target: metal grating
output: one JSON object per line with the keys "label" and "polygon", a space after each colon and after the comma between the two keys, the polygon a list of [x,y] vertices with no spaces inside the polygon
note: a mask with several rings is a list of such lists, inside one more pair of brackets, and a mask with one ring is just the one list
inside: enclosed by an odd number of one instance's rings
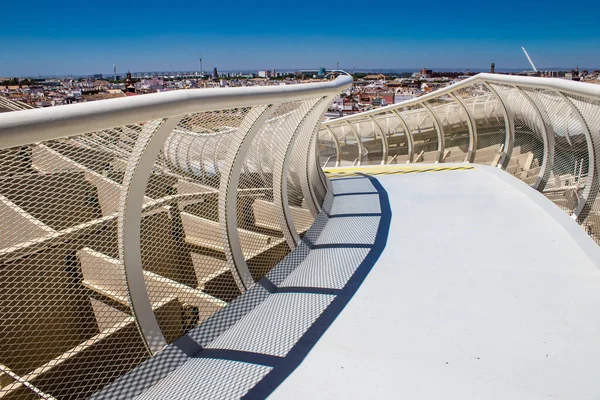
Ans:
{"label": "metal grating", "polygon": [[[87,398],[228,305],[283,258],[297,243],[288,233],[302,234],[315,219],[306,205],[305,195],[311,195],[311,204],[318,208],[324,197],[322,176],[318,173],[315,133],[324,111],[338,91],[350,83],[347,78],[342,82],[301,87],[295,100],[295,88],[282,96],[279,89],[268,99],[288,99],[282,103],[260,103],[259,96],[238,100],[235,90],[224,92],[229,104],[241,105],[209,111],[190,112],[78,134],[69,133],[67,138],[34,141],[23,135],[23,145],[0,149],[0,218],[3,222],[0,243],[0,397],[4,399],[47,398]],[[288,189],[288,182],[293,182],[293,202],[281,197],[282,188]],[[214,323],[199,331],[213,339]],[[110,119],[92,124],[110,126]],[[205,100],[192,107],[207,108]],[[296,153],[305,155],[296,161]]]}

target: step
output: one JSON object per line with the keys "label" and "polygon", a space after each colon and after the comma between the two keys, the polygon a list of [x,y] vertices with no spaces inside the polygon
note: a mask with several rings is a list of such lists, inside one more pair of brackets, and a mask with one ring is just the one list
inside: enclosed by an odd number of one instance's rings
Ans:
{"label": "step", "polygon": [[227,262],[213,257],[194,252],[190,252],[198,284],[198,290],[204,290],[204,287],[208,282],[224,273],[230,271],[231,269]]}
{"label": "step", "polygon": [[8,250],[12,246],[37,239],[55,233],[56,231],[32,216],[24,210],[13,203],[4,196],[0,195],[0,216],[3,222],[2,229],[3,233],[0,237],[0,249]]}
{"label": "step", "polygon": [[[209,186],[187,181],[182,179],[180,179],[175,185],[178,194],[203,194],[207,195],[218,196],[219,191],[215,188]],[[201,198],[190,200],[179,200],[178,205],[179,210],[183,210],[187,205],[192,204],[200,203],[204,202],[204,198],[200,197]]]}
{"label": "step", "polygon": [[99,300],[90,297],[90,299],[98,327],[98,328],[101,333],[109,330],[115,326],[132,319],[130,315],[115,308]]}
{"label": "step", "polygon": [[[190,244],[215,250],[221,252],[225,251],[220,224],[216,222],[185,212],[181,212],[181,217],[185,233],[185,241]],[[242,229],[238,229],[238,231],[243,253],[246,259],[254,257],[281,243],[284,239],[274,238],[270,236]]]}
{"label": "step", "polygon": [[[119,207],[122,185],[83,165],[78,163],[54,150],[44,145],[37,145],[32,148],[32,167],[40,171],[46,172],[69,171],[84,171],[85,180],[96,187],[101,210],[103,216],[107,216],[116,213]],[[144,196],[144,204],[151,200],[148,196]]]}
{"label": "step", "polygon": [[[255,226],[275,231],[281,231],[281,228],[276,206],[274,203],[259,199],[256,199],[252,205],[253,213],[255,220]],[[301,207],[293,206],[289,206],[291,217],[298,232],[304,232],[308,230],[312,224],[314,220],[310,211]]]}
{"label": "step", "polygon": [[534,158],[534,152],[528,152],[521,154],[515,155],[514,153],[512,154],[508,165],[508,168],[518,165],[522,170],[529,170],[532,166]]}
{"label": "step", "polygon": [[[67,381],[72,385],[77,383],[80,387],[85,387],[92,392],[98,390],[107,383],[98,379],[98,368],[102,369],[106,377],[112,376],[116,377],[130,370],[144,357],[146,350],[139,336],[139,332],[132,316],[123,321],[102,331],[96,335],[59,355],[29,372],[21,375],[11,383],[3,388],[0,398],[13,399],[20,399],[31,393],[30,387],[37,388],[41,394],[51,394],[59,390],[67,392],[63,382]],[[122,356],[124,343],[128,345],[127,352],[130,361],[129,366],[122,362],[111,364],[111,360],[118,359]],[[73,371],[77,371],[78,379],[74,379]],[[136,345],[136,352],[131,347],[132,343]],[[86,374],[91,374],[90,379],[86,379]],[[97,387],[89,387],[93,383]],[[138,357],[132,357],[134,352]],[[85,364],[86,368],[82,368]]]}
{"label": "step", "polygon": [[[130,306],[127,286],[124,274],[124,267],[120,261],[88,248],[84,248],[77,252],[81,265],[84,286],[126,306]],[[190,287],[149,271],[143,270],[144,278],[151,303],[154,310],[158,306],[177,298],[183,303],[198,307],[201,313],[201,321],[226,305],[226,303],[195,288]]]}

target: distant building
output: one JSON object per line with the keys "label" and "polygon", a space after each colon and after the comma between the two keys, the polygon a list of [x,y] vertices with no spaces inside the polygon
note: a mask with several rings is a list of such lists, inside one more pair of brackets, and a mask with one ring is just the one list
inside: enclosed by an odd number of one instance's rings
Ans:
{"label": "distant building", "polygon": [[159,77],[158,75],[154,75],[151,79],[143,79],[141,82],[141,88],[143,91],[150,92],[155,92],[162,91],[166,88],[165,87],[164,79]]}
{"label": "distant building", "polygon": [[433,72],[431,69],[423,68],[422,68],[420,72],[421,77],[424,78],[428,79],[431,78]]}
{"label": "distant building", "polygon": [[213,70],[213,76],[212,74],[213,79],[218,79],[219,77],[219,75],[216,66]]}
{"label": "distant building", "polygon": [[272,74],[271,71],[267,70],[260,70],[262,71],[258,71],[258,77],[261,78],[271,78]]}
{"label": "distant building", "polygon": [[135,93],[136,91],[135,87],[133,83],[132,76],[130,72],[127,72],[125,82],[125,88],[126,92],[131,93]]}
{"label": "distant building", "polygon": [[367,80],[383,80],[386,78],[385,75],[381,74],[370,74],[372,75],[367,75],[362,79]]}

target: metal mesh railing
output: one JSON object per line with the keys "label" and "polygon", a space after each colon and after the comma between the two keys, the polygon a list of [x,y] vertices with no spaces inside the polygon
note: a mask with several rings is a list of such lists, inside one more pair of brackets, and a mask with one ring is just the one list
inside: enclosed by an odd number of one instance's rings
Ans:
{"label": "metal mesh railing", "polygon": [[[599,172],[600,160],[600,86],[562,80],[485,74],[479,75],[421,97],[378,109],[328,121],[322,124],[319,137],[322,141],[318,148],[328,150],[320,155],[321,165],[332,166],[325,160],[340,159],[340,166],[358,164],[349,162],[364,148],[371,154],[382,154],[374,163],[469,162],[500,167],[544,194],[559,207],[574,217],[595,240],[600,242],[600,201],[596,199],[600,190]],[[368,122],[377,121],[378,130]],[[357,143],[359,137],[363,143]],[[337,142],[332,143],[332,136]]]}
{"label": "metal mesh railing", "polygon": [[[112,113],[96,103],[4,114],[0,120],[3,142],[0,151],[0,374],[0,398],[87,398],[210,317],[250,287],[293,249],[318,212],[325,194],[316,151],[316,128],[333,97],[351,83],[347,77],[329,83],[281,88],[246,90],[205,90],[169,93],[144,100],[143,96],[120,103],[120,111]],[[60,127],[51,123],[62,118]]]}

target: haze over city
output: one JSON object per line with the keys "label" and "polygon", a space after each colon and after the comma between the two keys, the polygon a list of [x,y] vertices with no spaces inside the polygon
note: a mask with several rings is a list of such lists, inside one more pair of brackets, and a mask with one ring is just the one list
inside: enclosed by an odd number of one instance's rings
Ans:
{"label": "haze over city", "polygon": [[[204,58],[204,69],[210,71],[217,66],[219,70],[290,69],[323,67],[353,69],[417,69],[425,66],[436,69],[487,69],[490,62],[495,62],[498,69],[527,69],[528,65],[519,47],[526,46],[539,69],[584,67],[592,69],[600,66],[600,53],[594,50],[600,42],[600,32],[596,29],[597,13],[556,1],[504,1],[501,7],[491,3],[405,2],[374,4],[360,2],[300,4],[292,2],[271,3],[215,2],[172,5],[157,1],[95,4],[70,0],[58,4],[35,0],[29,4],[24,18],[5,18],[0,28],[3,44],[0,76],[81,75],[110,72],[115,62],[122,71],[198,70],[198,57]],[[4,5],[5,15],[21,15],[23,11],[17,2]]]}

